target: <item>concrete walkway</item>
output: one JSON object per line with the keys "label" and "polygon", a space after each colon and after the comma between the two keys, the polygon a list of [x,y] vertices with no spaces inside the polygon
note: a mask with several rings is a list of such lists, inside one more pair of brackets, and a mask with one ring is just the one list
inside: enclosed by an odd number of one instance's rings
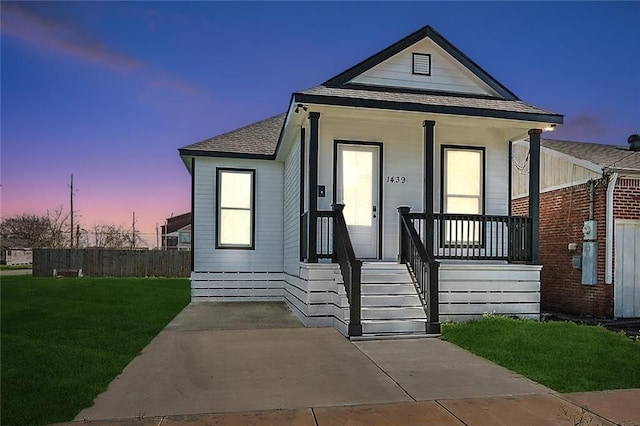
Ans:
{"label": "concrete walkway", "polygon": [[[432,338],[351,342],[331,328],[304,328],[283,303],[202,303],[188,305],[125,369],[96,400],[94,405],[80,412],[76,421],[91,420],[93,424],[271,424],[307,424],[312,425],[355,424],[523,424],[573,424],[581,416],[593,418],[599,424],[640,424],[640,390],[606,393],[562,395],[441,340]],[[620,405],[626,409],[610,409],[610,399],[627,402]],[[592,412],[579,408],[585,404],[599,408]]]}

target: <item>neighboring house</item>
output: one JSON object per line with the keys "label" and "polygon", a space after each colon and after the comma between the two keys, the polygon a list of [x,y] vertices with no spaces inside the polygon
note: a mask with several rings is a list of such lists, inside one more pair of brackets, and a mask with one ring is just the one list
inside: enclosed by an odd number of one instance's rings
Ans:
{"label": "neighboring house", "polygon": [[178,230],[178,235],[177,250],[191,250],[191,226],[190,224],[183,227]]}
{"label": "neighboring house", "polygon": [[162,250],[191,250],[191,214],[190,212],[179,215],[170,217],[166,219],[166,224],[161,226],[162,240]]}
{"label": "neighboring house", "polygon": [[[540,259],[543,266],[541,278],[541,307],[543,311],[567,313],[600,318],[623,317],[640,317],[640,152],[621,146],[543,139],[541,143],[540,200]],[[528,142],[521,142],[513,146],[514,173],[513,188],[513,210],[515,214],[528,214]]]}
{"label": "neighboring house", "polygon": [[485,311],[539,319],[539,276],[536,208],[529,218],[509,218],[509,142],[531,137],[533,166],[538,164],[535,152],[542,131],[563,121],[562,116],[525,103],[428,25],[320,85],[292,94],[286,112],[178,150],[192,178],[193,246],[192,301],[284,300],[306,326],[334,326],[345,335],[440,332],[440,321],[460,321],[481,316]]}
{"label": "neighboring house", "polygon": [[32,249],[26,241],[15,238],[2,238],[0,246],[1,259],[0,263],[6,265],[28,265],[33,263],[33,256]]}

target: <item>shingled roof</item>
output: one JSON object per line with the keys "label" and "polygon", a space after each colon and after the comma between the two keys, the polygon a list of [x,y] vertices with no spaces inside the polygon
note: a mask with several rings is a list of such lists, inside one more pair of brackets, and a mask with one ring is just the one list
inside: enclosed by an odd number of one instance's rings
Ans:
{"label": "shingled roof", "polygon": [[582,160],[588,161],[602,168],[622,170],[635,170],[640,171],[640,152],[630,151],[626,146],[618,146],[593,143],[568,141],[549,139],[541,139],[541,146]]}
{"label": "shingled roof", "polygon": [[275,152],[286,114],[283,113],[226,133],[189,145],[179,149],[180,155],[216,156],[231,157],[256,158],[272,158]]}
{"label": "shingled roof", "polygon": [[[563,123],[563,116],[521,101],[509,90],[491,76],[428,25],[413,33],[318,86],[294,93],[292,99],[292,103],[297,103],[404,111],[477,117],[483,117],[559,124]],[[371,85],[352,82],[353,78],[427,37],[433,41],[470,72],[490,87],[498,95],[494,96],[444,92],[442,91]],[[281,114],[236,130],[183,147],[179,151],[182,156],[203,156],[236,157],[262,159],[274,159],[287,114]]]}
{"label": "shingled roof", "polygon": [[538,107],[533,106],[519,100],[507,100],[478,96],[439,94],[401,90],[390,90],[368,86],[361,88],[329,87],[321,85],[295,93],[295,100],[300,102],[319,103],[334,105],[363,106],[426,112],[503,118],[524,119],[557,123],[562,123],[563,116]]}

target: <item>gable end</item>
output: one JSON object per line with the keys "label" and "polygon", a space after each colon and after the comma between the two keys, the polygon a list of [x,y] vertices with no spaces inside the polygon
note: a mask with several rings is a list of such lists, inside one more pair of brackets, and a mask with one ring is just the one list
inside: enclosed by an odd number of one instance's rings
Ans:
{"label": "gable end", "polygon": [[497,93],[505,100],[520,100],[517,96],[485,71],[457,48],[449,42],[430,26],[426,26],[350,68],[325,82],[321,85],[329,87],[342,87],[353,79],[393,56],[424,39],[429,38],[447,53]]}

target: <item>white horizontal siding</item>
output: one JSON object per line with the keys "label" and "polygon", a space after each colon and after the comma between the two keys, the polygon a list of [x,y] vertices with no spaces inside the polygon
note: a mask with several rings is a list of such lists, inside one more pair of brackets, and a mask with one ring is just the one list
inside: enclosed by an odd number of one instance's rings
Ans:
{"label": "white horizontal siding", "polygon": [[[283,272],[283,164],[276,161],[197,157],[196,161],[195,192],[194,255],[195,271],[238,271]],[[215,249],[216,215],[216,167],[226,167],[255,170],[256,185],[255,190],[256,199],[255,204],[255,250],[231,249]]]}
{"label": "white horizontal siding", "polygon": [[207,272],[203,273],[193,272],[191,276],[191,298],[192,302],[214,301],[218,302],[237,301],[282,301],[284,297],[284,277],[282,273],[271,273],[267,272],[257,273],[221,273]]}
{"label": "white horizontal siding", "polygon": [[298,142],[290,152],[285,162],[284,173],[284,271],[290,274],[296,274],[299,262],[300,244],[299,232],[300,226],[300,146]]}
{"label": "white horizontal siding", "polygon": [[[472,73],[430,39],[424,39],[400,52],[351,80],[354,83],[366,84],[382,86],[444,91],[448,92],[490,95],[496,95],[495,91]],[[413,74],[413,53],[427,53],[431,55],[431,76]]]}
{"label": "white horizontal siding", "polygon": [[441,263],[439,270],[439,304],[440,322],[455,321],[465,321],[479,318],[485,313],[489,313],[533,319],[539,319],[540,311],[540,266],[512,264],[453,264]]}

